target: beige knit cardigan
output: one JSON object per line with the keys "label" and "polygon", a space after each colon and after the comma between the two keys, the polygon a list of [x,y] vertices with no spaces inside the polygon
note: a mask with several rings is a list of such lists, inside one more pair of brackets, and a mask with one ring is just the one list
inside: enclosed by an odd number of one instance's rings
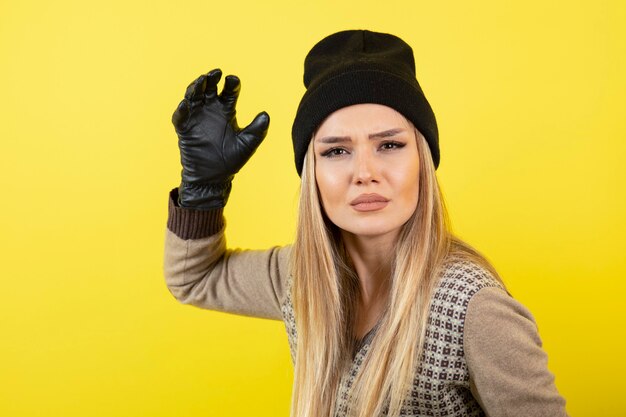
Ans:
{"label": "beige knit cardigan", "polygon": [[[472,263],[459,261],[449,265],[443,272],[431,304],[423,356],[415,375],[414,384],[403,404],[403,416],[430,416],[553,417],[566,416],[565,402],[556,389],[534,318],[524,306],[511,297],[487,271]],[[275,247],[268,250],[234,250],[226,248],[222,210],[201,211],[182,208],[177,205],[177,188],[170,191],[168,219],[165,239],[164,272],[167,287],[178,301],[202,308],[255,317],[282,320],[286,327],[292,357],[294,361],[297,342],[297,334],[290,291],[291,278],[287,268],[291,246]],[[377,331],[376,325],[361,341],[351,366],[341,379],[335,416],[344,417],[347,411],[348,391]]]}

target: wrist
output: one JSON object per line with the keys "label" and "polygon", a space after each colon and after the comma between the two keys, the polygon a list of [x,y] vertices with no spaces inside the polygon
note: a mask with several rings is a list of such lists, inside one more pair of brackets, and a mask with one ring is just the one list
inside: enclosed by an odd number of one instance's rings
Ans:
{"label": "wrist", "polygon": [[201,239],[215,234],[224,228],[223,208],[208,210],[199,210],[184,208],[180,207],[177,203],[179,198],[179,189],[175,188],[170,191],[167,228],[182,239]]}
{"label": "wrist", "polygon": [[201,184],[189,183],[182,181],[179,187],[178,199],[178,203],[181,207],[199,210],[211,210],[219,208],[223,208],[226,204],[232,187],[232,182],[228,181],[223,183],[213,184]]}

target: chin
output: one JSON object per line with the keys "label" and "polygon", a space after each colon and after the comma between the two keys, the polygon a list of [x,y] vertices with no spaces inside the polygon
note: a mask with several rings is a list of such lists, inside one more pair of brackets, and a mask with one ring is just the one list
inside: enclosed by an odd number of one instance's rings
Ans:
{"label": "chin", "polygon": [[403,224],[382,224],[379,222],[365,221],[358,224],[343,225],[338,225],[339,228],[345,232],[361,237],[376,237],[386,235],[391,233],[398,234],[402,225]]}

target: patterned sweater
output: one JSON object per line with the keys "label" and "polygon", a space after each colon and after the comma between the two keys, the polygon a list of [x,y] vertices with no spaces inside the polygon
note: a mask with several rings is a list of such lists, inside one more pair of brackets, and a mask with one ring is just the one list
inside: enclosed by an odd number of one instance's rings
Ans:
{"label": "patterned sweater", "polygon": [[[432,300],[423,352],[410,393],[403,403],[402,416],[515,416],[566,416],[565,401],[559,394],[554,384],[554,377],[547,368],[547,357],[542,348],[535,321],[530,312],[511,297],[487,271],[469,261],[457,261],[448,264],[442,274]],[[164,274],[169,291],[181,302],[204,308],[248,316],[282,320],[286,327],[293,362],[297,341],[293,306],[290,293],[291,279],[288,268],[291,246],[277,247],[262,251],[226,249],[222,210],[204,211],[185,209],[177,206],[177,188],[170,191],[168,219],[165,241]],[[341,379],[335,417],[346,417],[350,389],[378,329],[377,324],[361,340],[351,366]]]}

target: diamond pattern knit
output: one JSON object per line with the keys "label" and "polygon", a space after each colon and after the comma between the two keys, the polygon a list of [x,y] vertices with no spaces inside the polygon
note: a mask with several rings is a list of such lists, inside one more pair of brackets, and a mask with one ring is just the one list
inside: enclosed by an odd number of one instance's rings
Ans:
{"label": "diamond pattern knit", "polygon": [[[406,416],[450,417],[481,416],[485,415],[480,406],[470,392],[468,367],[465,360],[463,343],[464,323],[469,302],[472,296],[482,288],[503,286],[486,271],[473,263],[459,260],[448,264],[443,272],[431,303],[424,343],[424,348],[410,393],[404,400],[401,415]],[[348,371],[341,378],[335,417],[347,417],[348,394],[377,330],[376,326],[372,331],[365,336]],[[295,361],[295,351],[297,340],[297,334],[291,297],[287,296],[282,306],[282,312],[288,336],[292,360]]]}

